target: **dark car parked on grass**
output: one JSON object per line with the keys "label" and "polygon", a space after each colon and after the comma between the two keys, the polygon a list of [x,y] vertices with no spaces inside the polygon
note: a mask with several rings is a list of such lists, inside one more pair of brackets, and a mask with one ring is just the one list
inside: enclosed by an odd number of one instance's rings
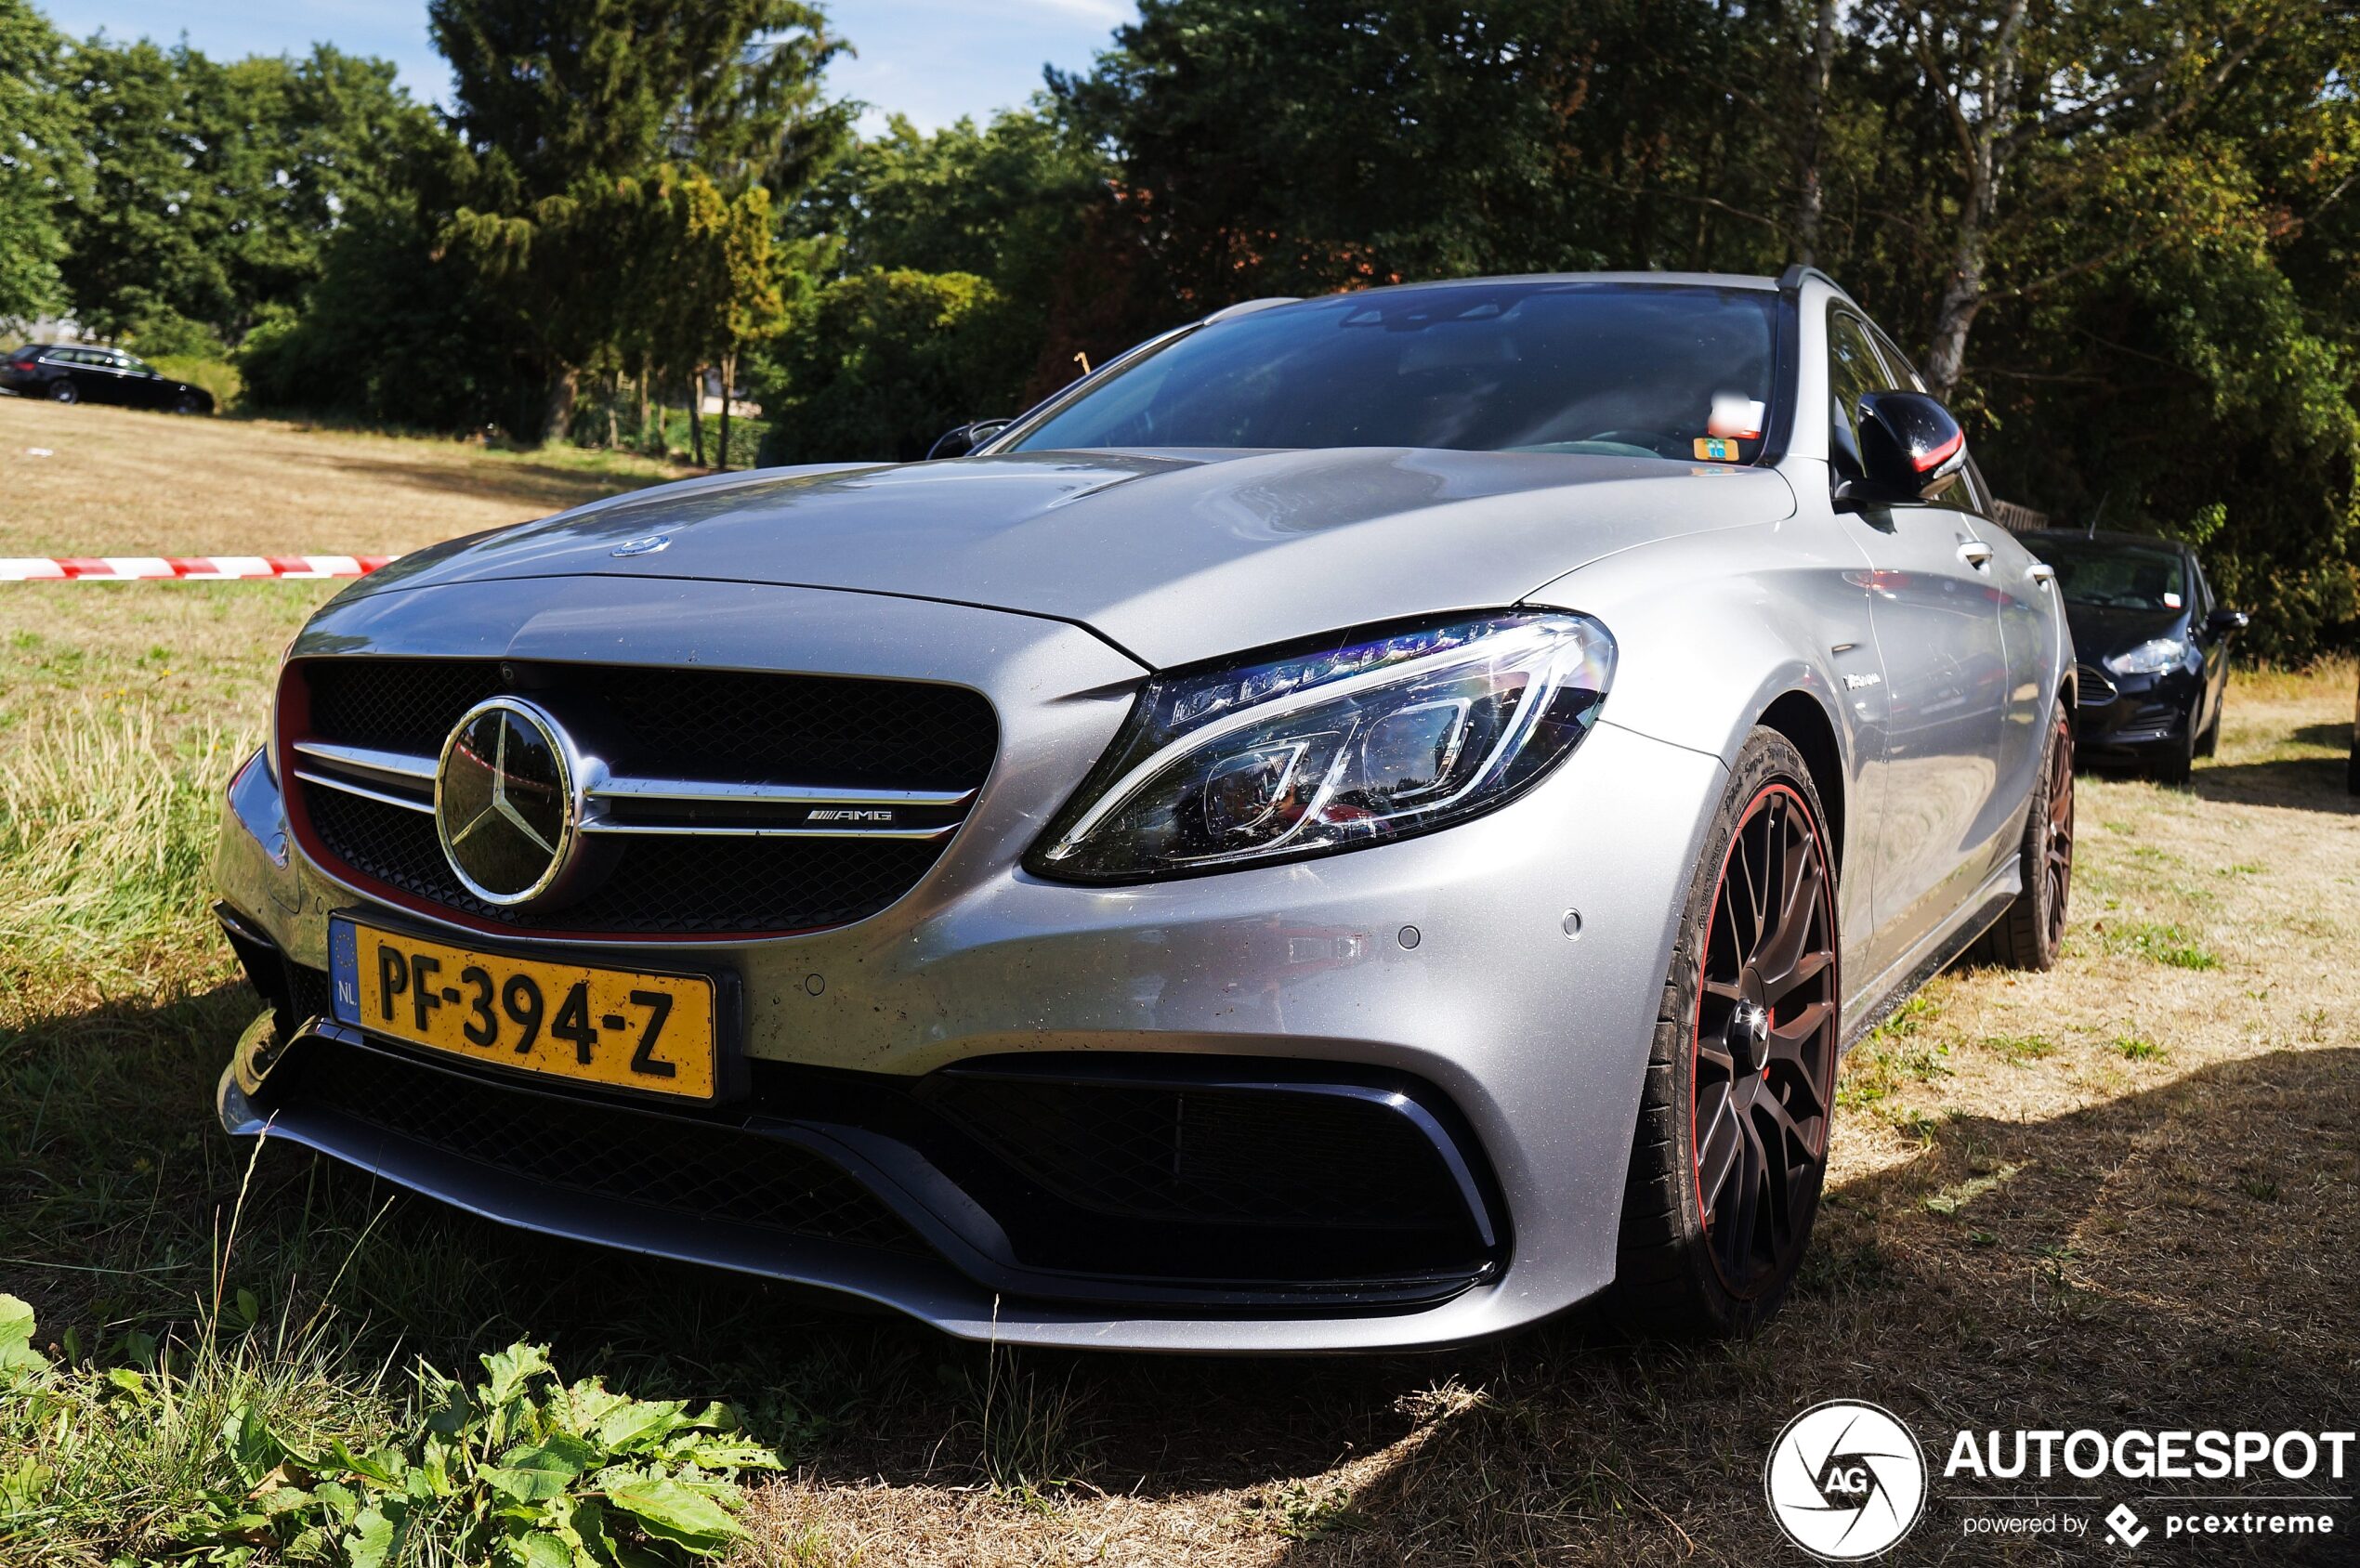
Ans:
{"label": "dark car parked on grass", "polygon": [[2026,547],[2055,568],[2078,661],[2077,748],[2084,761],[2136,763],[2168,782],[2184,781],[2196,757],[2214,754],[2227,681],[2227,641],[2249,623],[2245,612],[2218,606],[2195,553],[2181,542],[2121,533],[2043,530],[2020,535]]}
{"label": "dark car parked on grass", "polygon": [[189,413],[210,413],[216,405],[213,396],[203,387],[164,376],[136,357],[121,350],[95,346],[27,345],[0,359],[0,385],[19,394],[65,403],[89,401]]}

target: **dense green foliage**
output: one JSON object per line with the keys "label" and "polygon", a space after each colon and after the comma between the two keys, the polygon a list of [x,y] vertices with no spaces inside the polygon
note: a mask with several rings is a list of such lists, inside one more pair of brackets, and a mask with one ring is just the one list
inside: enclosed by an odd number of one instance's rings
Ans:
{"label": "dense green foliage", "polygon": [[[2355,0],[2163,0],[2130,9],[2084,0],[1764,0],[1736,7],[1705,0],[1146,0],[1093,66],[990,122],[850,137],[855,106],[827,98],[819,72],[846,44],[808,0],[431,0],[428,20],[457,79],[447,116],[408,103],[383,64],[336,55],[214,64],[184,46],[61,43],[20,0],[0,4],[0,314],[72,306],[84,321],[153,351],[202,355],[237,344],[252,400],[402,424],[605,442],[662,440],[691,385],[715,372],[765,404],[772,460],[910,456],[964,420],[1015,411],[1150,333],[1237,300],[1458,274],[1607,267],[1774,272],[1801,258],[1831,270],[1919,357],[1930,382],[1960,409],[1998,490],[2062,521],[2167,531],[2204,542],[2225,593],[2259,612],[2250,650],[2284,658],[2350,641],[2360,623],[2360,115]],[[691,450],[720,456],[712,420],[691,421]]]}
{"label": "dense green foliage", "polygon": [[763,455],[767,463],[800,463],[857,456],[911,461],[924,457],[936,438],[964,419],[943,417],[943,409],[966,409],[980,416],[1015,412],[1014,395],[1026,338],[1003,294],[984,279],[960,272],[936,273],[879,268],[830,281],[799,307],[774,357],[777,379],[771,438]]}
{"label": "dense green foliage", "polygon": [[25,0],[0,0],[0,320],[28,319],[65,308],[69,301],[59,267],[65,251],[61,213],[69,199],[83,195],[84,178],[76,107],[62,88],[71,72],[65,42]]}
{"label": "dense green foliage", "polygon": [[92,185],[86,200],[73,203],[67,227],[74,310],[86,326],[159,352],[190,352],[206,334],[235,341],[272,305],[291,305],[318,268],[321,245],[346,215],[383,199],[390,169],[386,150],[425,133],[426,114],[395,85],[389,63],[351,58],[321,45],[308,59],[254,58],[223,66],[188,47],[93,41],[76,50],[71,92]]}

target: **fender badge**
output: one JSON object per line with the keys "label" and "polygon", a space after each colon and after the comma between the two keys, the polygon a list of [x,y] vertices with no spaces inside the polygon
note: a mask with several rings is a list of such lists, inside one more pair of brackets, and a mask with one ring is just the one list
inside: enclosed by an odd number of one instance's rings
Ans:
{"label": "fender badge", "polygon": [[617,557],[628,557],[658,553],[667,548],[672,541],[670,534],[659,532],[640,535],[627,540],[610,550],[610,555]]}

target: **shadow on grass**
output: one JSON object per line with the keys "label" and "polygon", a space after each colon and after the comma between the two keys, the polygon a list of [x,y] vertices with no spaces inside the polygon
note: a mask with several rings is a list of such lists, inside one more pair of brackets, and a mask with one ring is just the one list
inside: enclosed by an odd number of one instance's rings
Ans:
{"label": "shadow on grass", "polygon": [[[1113,1493],[1205,1516],[1215,1539],[1302,1564],[1547,1561],[1741,1561],[1783,1551],[1761,1503],[1760,1464],[1777,1427],[1809,1403],[1847,1394],[1887,1404],[1942,1452],[1951,1431],[1990,1427],[2350,1429],[2360,1411],[2360,1333],[2351,1326],[2348,1261],[2360,1248],[2360,1049],[2327,1049],[2243,1060],[2087,1110],[2025,1124],[1966,1117],[1932,1125],[1914,1158],[1832,1190],[1799,1296],[1762,1337],[1737,1346],[1635,1345],[1585,1316],[1500,1343],[1417,1357],[1274,1363],[985,1352],[890,1319],[856,1317],[763,1283],[547,1240],[469,1218],[282,1144],[256,1158],[226,1282],[256,1291],[268,1320],[333,1304],[359,1358],[423,1355],[452,1370],[519,1337],[553,1341],[560,1367],[653,1397],[728,1397],[821,1487],[997,1485],[1046,1496],[1044,1521]],[[254,1000],[226,985],[160,1007],[111,1006],[0,1035],[0,1286],[31,1300],[48,1337],[71,1326],[100,1358],[125,1331],[185,1324],[213,1278],[216,1244],[247,1179],[249,1148],[216,1130],[211,1085]],[[1960,1488],[1939,1484],[1918,1545],[1960,1542]],[[1359,1458],[1350,1483],[1288,1486]]]}
{"label": "shadow on grass", "polygon": [[[2198,797],[2210,801],[2309,810],[2345,816],[2360,814],[2360,798],[2348,791],[2348,754],[2325,757],[2274,757],[2254,761],[2199,765],[2189,786]],[[2348,730],[2336,744],[2349,745]]]}
{"label": "shadow on grass", "polygon": [[448,492],[513,503],[522,510],[518,521],[529,520],[611,495],[665,482],[662,477],[622,471],[603,472],[557,464],[518,460],[436,463],[340,452],[324,460],[333,467],[382,482],[433,492]]}

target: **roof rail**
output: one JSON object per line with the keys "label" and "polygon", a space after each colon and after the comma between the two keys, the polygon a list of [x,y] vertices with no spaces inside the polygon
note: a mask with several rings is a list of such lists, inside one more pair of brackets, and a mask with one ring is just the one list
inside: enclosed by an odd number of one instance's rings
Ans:
{"label": "roof rail", "polygon": [[1806,279],[1816,278],[1841,293],[1844,293],[1842,286],[1829,274],[1816,267],[1798,262],[1790,265],[1779,276],[1777,285],[1781,293],[1790,294],[1798,292]]}

